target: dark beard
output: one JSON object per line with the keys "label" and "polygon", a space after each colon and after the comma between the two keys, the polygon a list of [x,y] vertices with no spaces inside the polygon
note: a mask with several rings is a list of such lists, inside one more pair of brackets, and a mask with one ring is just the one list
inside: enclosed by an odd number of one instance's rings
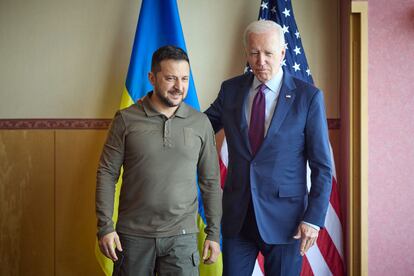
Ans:
{"label": "dark beard", "polygon": [[157,96],[161,101],[164,104],[169,107],[175,107],[179,105],[180,104],[176,104],[168,99],[169,98],[165,96],[165,97],[159,93],[154,91]]}
{"label": "dark beard", "polygon": [[167,106],[169,107],[173,107],[178,106],[178,105],[169,100],[167,97],[159,96],[159,98],[161,101],[162,102]]}

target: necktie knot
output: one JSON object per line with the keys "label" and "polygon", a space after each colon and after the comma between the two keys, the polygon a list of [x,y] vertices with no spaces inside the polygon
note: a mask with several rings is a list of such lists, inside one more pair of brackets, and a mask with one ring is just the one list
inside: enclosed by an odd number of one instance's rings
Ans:
{"label": "necktie knot", "polygon": [[263,93],[264,95],[265,89],[268,87],[263,83],[261,83],[257,88],[258,92],[256,93]]}

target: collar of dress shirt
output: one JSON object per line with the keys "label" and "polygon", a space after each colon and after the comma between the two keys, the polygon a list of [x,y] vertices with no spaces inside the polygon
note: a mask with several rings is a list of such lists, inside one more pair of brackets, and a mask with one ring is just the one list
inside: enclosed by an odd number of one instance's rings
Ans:
{"label": "collar of dress shirt", "polygon": [[[277,94],[279,93],[282,84],[283,74],[283,70],[284,69],[280,68],[278,73],[271,79],[265,83],[265,84],[267,88],[265,92],[270,91]],[[255,75],[252,86],[254,92],[258,87],[258,86],[262,84],[257,78]]]}

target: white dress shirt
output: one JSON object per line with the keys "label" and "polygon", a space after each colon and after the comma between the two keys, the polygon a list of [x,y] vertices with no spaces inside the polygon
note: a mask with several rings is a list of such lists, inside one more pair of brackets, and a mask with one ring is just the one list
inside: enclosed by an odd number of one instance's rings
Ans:
{"label": "white dress shirt", "polygon": [[[266,137],[266,135],[271,122],[278,98],[282,84],[283,74],[283,70],[279,68],[279,72],[270,80],[265,83],[266,88],[263,90],[265,97],[265,126],[264,133]],[[246,102],[245,107],[245,111],[248,128],[250,125],[251,110],[254,98],[259,89],[259,87],[262,83],[254,76],[254,80],[249,92]]]}

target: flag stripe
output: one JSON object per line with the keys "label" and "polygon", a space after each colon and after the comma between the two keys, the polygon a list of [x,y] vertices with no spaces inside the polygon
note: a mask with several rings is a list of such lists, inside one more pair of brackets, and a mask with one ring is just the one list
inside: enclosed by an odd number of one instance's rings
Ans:
{"label": "flag stripe", "polygon": [[259,252],[257,259],[257,262],[259,266],[261,271],[264,273],[264,256]]}
{"label": "flag stripe", "polygon": [[342,234],[341,223],[337,215],[334,211],[331,204],[330,204],[328,208],[328,210],[325,222],[325,228],[331,238],[341,257],[341,259],[343,259],[343,255],[342,254],[343,250],[342,245]]}
{"label": "flag stripe", "polygon": [[309,262],[306,256],[303,257],[302,268],[302,272],[300,273],[307,275],[312,276],[314,275]]}
{"label": "flag stripe", "polygon": [[222,158],[219,158],[219,162],[220,172],[221,180],[220,180],[222,190],[224,187],[224,186],[227,174],[227,168],[225,164],[222,160]]}
{"label": "flag stripe", "polygon": [[343,262],[341,257],[337,249],[331,239],[331,238],[325,229],[323,229],[319,232],[319,236],[317,242],[317,247],[314,248],[319,248],[320,251],[326,263],[333,275],[344,275],[343,264]]}
{"label": "flag stripe", "polygon": [[125,108],[133,104],[134,103],[129,92],[128,91],[128,90],[125,86],[125,88],[122,95],[121,99],[120,108]]}
{"label": "flag stripe", "polygon": [[341,217],[340,214],[341,214],[340,210],[340,206],[339,195],[337,184],[336,177],[333,177],[332,182],[332,190],[330,198],[330,202],[332,206],[332,207],[335,211],[335,213],[339,216],[337,217]]}
{"label": "flag stripe", "polygon": [[264,274],[264,270],[263,269],[260,265],[258,260],[256,260],[254,269],[252,275],[253,276],[262,276]]}
{"label": "flag stripe", "polygon": [[[318,276],[329,276],[333,275],[323,257],[318,247],[319,246],[312,246],[308,251],[306,255],[311,268],[313,275]],[[312,275],[312,274],[304,274],[302,270],[301,276],[306,275]]]}

